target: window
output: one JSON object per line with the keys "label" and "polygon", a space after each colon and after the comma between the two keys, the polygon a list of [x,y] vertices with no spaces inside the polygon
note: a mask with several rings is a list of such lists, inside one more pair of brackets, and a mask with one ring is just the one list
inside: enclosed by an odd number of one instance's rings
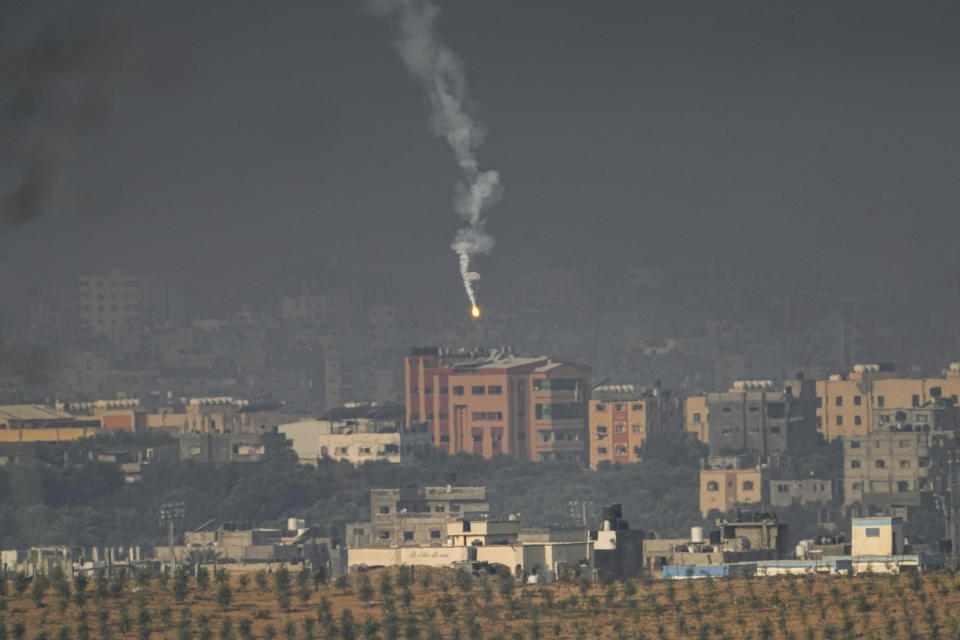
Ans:
{"label": "window", "polygon": [[414,532],[412,531],[403,531],[403,540],[406,541],[412,541],[414,538]]}
{"label": "window", "polygon": [[633,424],[631,428],[633,433],[642,433],[643,429],[641,425],[637,424]]}
{"label": "window", "polygon": [[598,403],[599,404],[595,404],[595,410],[598,411],[605,411],[607,405]]}
{"label": "window", "polygon": [[533,391],[576,391],[579,386],[579,380],[575,379],[539,379],[533,381]]}
{"label": "window", "polygon": [[717,482],[713,481],[709,481],[707,484],[707,491],[714,492],[719,490],[719,487]]}
{"label": "window", "polygon": [[862,397],[858,395],[853,397],[853,401],[855,406],[861,406],[862,402]]}
{"label": "window", "polygon": [[817,396],[816,399],[816,408],[821,408],[823,403],[823,399],[821,396]]}
{"label": "window", "polygon": [[446,386],[441,386],[439,389],[439,394],[442,395],[447,395],[449,392],[449,388]]}
{"label": "window", "polygon": [[731,413],[732,409],[728,406],[724,406],[722,409],[722,412],[725,413]]}
{"label": "window", "polygon": [[862,489],[862,482],[853,482],[850,487],[854,490],[858,490]]}
{"label": "window", "polygon": [[901,460],[900,463],[900,468],[903,469],[907,469],[912,467],[911,462],[908,460]]}
{"label": "window", "polygon": [[606,455],[608,451],[606,447],[598,447],[597,450],[598,455]]}
{"label": "window", "polygon": [[191,456],[192,455],[200,455],[202,454],[202,450],[200,446],[192,445],[189,450]]}
{"label": "window", "polygon": [[877,459],[876,461],[875,459],[875,468],[876,468],[880,469],[885,468],[885,461],[881,459]]}
{"label": "window", "polygon": [[843,406],[843,400],[842,396],[836,396],[835,401],[835,405],[839,407],[839,406]]}
{"label": "window", "polygon": [[474,421],[493,420],[502,420],[502,412],[472,412],[472,418]]}
{"label": "window", "polygon": [[464,395],[464,387],[459,385],[453,387],[453,394],[457,396],[461,396]]}
{"label": "window", "polygon": [[859,448],[862,446],[861,445],[860,441],[850,441],[849,446],[851,448]]}
{"label": "window", "polygon": [[431,412],[429,412],[425,414],[425,417],[426,421],[432,421],[434,418],[434,414]]}
{"label": "window", "polygon": [[616,445],[615,448],[614,454],[618,456],[626,456],[627,454],[627,447],[624,445]]}
{"label": "window", "polygon": [[443,505],[435,505],[434,508],[434,512],[438,513],[442,513],[445,512],[445,506]]}
{"label": "window", "polygon": [[919,394],[913,394],[912,397],[912,407],[919,407],[920,403],[920,398]]}
{"label": "window", "polygon": [[[643,404],[641,403],[636,403],[632,405],[631,410],[636,411],[642,411],[643,409]],[[697,415],[699,414],[694,414]]]}
{"label": "window", "polygon": [[420,418],[420,417],[418,413],[411,413],[410,416],[410,422],[418,422]]}
{"label": "window", "polygon": [[925,414],[919,414],[915,415],[914,420],[917,423],[926,423],[927,421],[927,415]]}
{"label": "window", "polygon": [[481,385],[476,385],[471,387],[471,391],[472,395],[484,395],[485,393],[485,387]]}
{"label": "window", "polygon": [[862,424],[862,418],[860,415],[856,415],[855,417],[854,415],[854,424],[858,426]]}
{"label": "window", "polygon": [[885,400],[883,395],[878,395],[877,398],[877,406],[881,408],[885,406]]}
{"label": "window", "polygon": [[747,480],[742,483],[742,489],[745,491],[751,491],[754,489],[754,485],[753,481],[751,481]]}
{"label": "window", "polygon": [[390,539],[390,531],[388,530],[380,530],[378,533],[378,538],[382,540],[385,540]]}
{"label": "window", "polygon": [[472,437],[474,443],[481,443],[482,441],[482,434],[474,434]]}
{"label": "window", "polygon": [[443,434],[444,435],[440,435],[440,442],[443,443],[449,443],[449,435]]}
{"label": "window", "polygon": [[502,395],[502,385],[488,385],[487,389],[487,393],[491,395]]}
{"label": "window", "polygon": [[816,419],[816,424],[818,428],[822,428],[823,423],[822,418],[821,416],[817,416]]}
{"label": "window", "polygon": [[770,428],[771,435],[772,434],[778,434],[781,432],[781,428],[779,426],[775,426]]}
{"label": "window", "polygon": [[336,446],[335,449],[335,454],[340,455],[348,455],[348,448],[345,446]]}
{"label": "window", "polygon": [[701,413],[697,412],[693,412],[693,422],[698,423],[702,422],[701,417]]}
{"label": "window", "polygon": [[753,434],[757,434],[760,432],[760,428],[757,426],[752,426],[749,428],[749,432]]}
{"label": "window", "polygon": [[430,530],[430,538],[433,539],[439,539],[441,536],[441,531],[438,529],[434,529]]}
{"label": "window", "polygon": [[617,433],[625,433],[626,431],[626,425],[623,423],[616,423],[614,427],[614,432]]}
{"label": "window", "polygon": [[748,409],[749,412],[754,413],[759,412],[759,407],[757,406],[750,406]]}
{"label": "window", "polygon": [[597,425],[596,428],[596,433],[599,435],[603,435],[607,434],[608,430],[608,428],[604,425]]}
{"label": "window", "polygon": [[449,420],[449,414],[446,412],[441,412],[439,415],[439,420],[444,421]]}
{"label": "window", "polygon": [[424,387],[424,394],[427,395],[432,395],[433,393],[433,388],[431,387]]}
{"label": "window", "polygon": [[359,447],[358,452],[361,455],[369,455],[371,452],[371,447],[367,446],[363,446]]}
{"label": "window", "polygon": [[570,403],[539,403],[535,405],[535,418],[538,420],[562,420],[579,419],[583,417],[583,404],[572,402]]}
{"label": "window", "polygon": [[733,430],[732,427],[723,427],[722,431],[722,435],[731,435]]}
{"label": "window", "polygon": [[778,483],[777,488],[778,493],[784,493],[789,492],[789,486],[786,484],[779,484]]}
{"label": "window", "polygon": [[898,481],[897,486],[897,492],[906,492],[910,491],[909,482],[907,481]]}
{"label": "window", "polygon": [[865,537],[880,537],[880,529],[877,527],[867,527],[865,530]]}
{"label": "window", "polygon": [[450,505],[450,511],[453,512],[460,512],[461,506],[455,503]]}
{"label": "window", "polygon": [[851,460],[850,464],[850,468],[860,468],[861,464],[860,460]]}
{"label": "window", "polygon": [[838,415],[837,417],[836,415],[835,421],[837,426],[842,426],[843,424],[843,417],[842,415]]}
{"label": "window", "polygon": [[411,395],[419,395],[419,389],[416,387],[412,387],[411,390]]}

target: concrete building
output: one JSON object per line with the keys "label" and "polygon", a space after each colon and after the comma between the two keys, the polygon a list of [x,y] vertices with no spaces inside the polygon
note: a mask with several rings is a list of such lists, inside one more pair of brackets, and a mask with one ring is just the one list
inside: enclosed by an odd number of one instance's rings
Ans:
{"label": "concrete building", "polygon": [[259,433],[190,433],[182,434],[179,439],[181,460],[221,464],[233,462],[255,462],[261,460],[270,453],[289,447],[289,443],[284,436],[275,432],[273,429]]}
{"label": "concrete building", "polygon": [[690,396],[684,399],[684,423],[686,431],[693,434],[698,440],[709,445],[708,407],[705,394],[698,396]]}
{"label": "concrete building", "polygon": [[785,382],[783,389],[775,389],[771,381],[737,381],[727,393],[707,393],[706,401],[709,418],[709,443],[710,455],[749,454],[763,456],[786,454],[790,448],[812,444],[816,437],[815,416],[815,385],[813,381],[800,380]]}
{"label": "concrete building", "polygon": [[0,443],[24,443],[69,441],[92,436],[100,432],[100,421],[96,419],[88,419],[78,418],[66,412],[42,405],[2,405],[0,409]]}
{"label": "concrete building", "polygon": [[852,518],[851,555],[855,557],[862,556],[898,556],[904,554],[904,524],[902,519],[898,517],[862,517],[864,518]]}
{"label": "concrete building", "polygon": [[839,437],[853,437],[866,435],[878,422],[875,418],[876,410],[917,408],[931,405],[960,404],[960,363],[954,362],[948,367],[940,378],[906,378],[898,377],[892,364],[858,364],[847,376],[836,374],[816,383],[818,429],[828,441]]}
{"label": "concrete building", "polygon": [[903,430],[875,431],[859,438],[852,436],[844,438],[844,504],[848,506],[859,503],[866,514],[874,515],[883,513],[906,516],[908,506],[920,505],[921,493],[946,491],[949,470],[946,464],[947,456],[958,448],[956,432],[951,430],[945,431],[917,430],[916,426],[907,429],[905,424]]}
{"label": "concrete building", "polygon": [[345,540],[348,546],[391,547],[395,546],[442,545],[445,539],[446,522],[451,519],[464,519],[472,521],[481,521],[487,519],[490,509],[484,487],[415,487],[400,489],[373,489],[370,493],[371,512],[369,522],[351,523],[346,524]]}
{"label": "concrete building", "polygon": [[768,480],[767,496],[769,505],[777,507],[798,504],[809,504],[824,503],[829,504],[839,502],[839,490],[840,484],[828,479],[807,478],[803,479],[774,479]]}
{"label": "concrete building", "polygon": [[747,456],[718,456],[703,459],[700,474],[700,509],[703,516],[707,517],[712,510],[726,512],[739,504],[761,504],[769,502],[769,486],[770,470],[762,465],[757,457]]}
{"label": "concrete building", "polygon": [[640,461],[642,447],[647,438],[670,434],[677,435],[684,429],[680,402],[658,388],[647,390],[638,389],[632,385],[607,385],[594,388],[589,406],[589,451],[590,467],[595,470],[600,462],[625,464]]}
{"label": "concrete building", "polygon": [[587,407],[590,397],[590,367],[554,361],[547,357],[519,357],[509,350],[461,352],[455,353],[431,347],[414,349],[405,361],[407,424],[425,423],[434,438],[434,444],[448,453],[464,452],[489,457],[500,454],[532,460],[568,460],[587,465]]}
{"label": "concrete building", "polygon": [[79,286],[78,291],[80,320],[90,333],[104,337],[115,337],[119,334],[138,331],[147,326],[159,323],[169,318],[171,302],[171,281],[166,277],[135,275],[116,268],[105,274],[79,276]]}

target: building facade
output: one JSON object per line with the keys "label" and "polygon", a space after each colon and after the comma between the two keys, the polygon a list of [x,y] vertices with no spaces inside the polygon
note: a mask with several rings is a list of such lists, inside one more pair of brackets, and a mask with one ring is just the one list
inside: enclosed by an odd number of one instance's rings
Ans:
{"label": "building facade", "polygon": [[432,347],[415,349],[405,360],[406,416],[408,425],[424,423],[432,435],[436,446],[449,453],[470,453],[487,457],[501,454],[535,461],[566,460],[587,464],[587,406],[590,399],[591,368],[583,365],[555,361],[547,357],[520,357],[507,350],[497,351],[451,352]]}
{"label": "building facade", "polygon": [[648,438],[669,434],[678,435],[683,429],[681,402],[658,388],[651,390],[640,390],[631,385],[610,385],[595,388],[589,407],[589,451],[590,467],[595,470],[601,462],[624,464],[641,461],[642,446]]}
{"label": "building facade", "polygon": [[762,456],[781,455],[796,447],[812,443],[815,439],[815,386],[813,381],[798,380],[785,383],[783,389],[775,389],[771,381],[737,381],[727,393],[707,393],[706,402],[709,418],[709,448],[711,456],[746,454]]}

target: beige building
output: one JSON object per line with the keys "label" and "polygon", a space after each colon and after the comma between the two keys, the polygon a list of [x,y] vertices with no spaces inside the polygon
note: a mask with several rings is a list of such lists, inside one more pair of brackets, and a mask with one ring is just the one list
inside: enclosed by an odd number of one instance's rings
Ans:
{"label": "beige building", "polygon": [[712,510],[726,512],[739,504],[761,504],[767,501],[765,492],[769,473],[758,464],[757,458],[749,456],[724,456],[704,459],[700,475],[700,509],[703,517],[707,517]]}
{"label": "beige building", "polygon": [[848,436],[861,436],[869,432],[875,423],[874,414],[878,409],[896,409],[915,408],[937,403],[944,399],[960,405],[960,363],[950,363],[940,378],[908,378],[898,377],[892,365],[866,364],[856,365],[848,375],[833,375],[816,383],[818,429],[827,440]]}
{"label": "beige building", "polygon": [[646,390],[637,389],[634,385],[608,385],[595,388],[589,407],[589,451],[590,467],[595,470],[600,462],[624,464],[640,461],[642,447],[647,438],[667,434],[678,434],[684,429],[680,401],[665,394],[660,389]]}
{"label": "beige building", "polygon": [[100,421],[95,419],[79,419],[73,415],[44,405],[0,405],[0,443],[24,443],[70,441],[92,436],[100,432]]}
{"label": "beige building", "polygon": [[933,431],[911,430],[875,431],[861,437],[851,436],[844,438],[844,505],[860,503],[868,512],[878,510],[905,514],[907,506],[920,504],[920,493],[927,491],[941,491],[945,489],[947,473],[944,461],[949,451],[957,449],[955,431]]}
{"label": "beige building", "polygon": [[171,285],[169,279],[163,277],[135,275],[116,268],[104,274],[79,276],[79,308],[81,321],[90,332],[97,336],[113,337],[120,333],[138,331],[149,325],[164,321],[169,315]]}
{"label": "beige building", "polygon": [[898,556],[904,554],[904,527],[903,520],[898,517],[865,517],[852,519],[851,555],[855,557],[870,556]]}
{"label": "beige building", "polygon": [[684,401],[684,423],[686,431],[695,435],[699,441],[709,444],[708,406],[706,396],[701,395],[697,396],[689,396]]}

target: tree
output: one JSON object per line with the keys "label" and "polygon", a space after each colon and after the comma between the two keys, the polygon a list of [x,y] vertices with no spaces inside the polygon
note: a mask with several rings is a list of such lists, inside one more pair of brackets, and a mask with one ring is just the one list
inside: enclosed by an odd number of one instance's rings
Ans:
{"label": "tree", "polygon": [[295,622],[292,620],[288,620],[284,627],[284,634],[287,640],[297,640],[297,628]]}
{"label": "tree", "polygon": [[73,599],[75,604],[81,609],[85,607],[87,593],[86,590],[88,583],[87,575],[82,570],[75,575],[73,582]]}
{"label": "tree", "polygon": [[289,569],[282,565],[273,575],[275,592],[278,604],[282,610],[289,611],[291,595],[291,579]]}
{"label": "tree", "polygon": [[455,580],[457,585],[462,591],[466,592],[471,590],[473,586],[473,579],[470,573],[464,569],[457,570]]}
{"label": "tree", "polygon": [[232,621],[229,617],[225,617],[221,622],[219,629],[219,640],[234,640],[234,634]]}
{"label": "tree", "polygon": [[179,568],[173,580],[173,591],[174,599],[178,602],[183,602],[185,599],[188,592],[188,583],[189,577],[185,570]]}
{"label": "tree", "polygon": [[387,599],[393,595],[393,584],[390,573],[387,569],[381,572],[379,586],[380,595],[382,599]]}
{"label": "tree", "polygon": [[206,592],[209,585],[210,577],[209,570],[201,566],[196,568],[196,576],[195,574],[198,589],[202,592]]}
{"label": "tree", "polygon": [[254,578],[255,583],[257,587],[260,591],[266,591],[268,585],[267,578],[267,574],[264,570],[260,570],[255,573]]}
{"label": "tree", "polygon": [[46,576],[39,574],[34,576],[31,588],[31,599],[36,607],[41,608],[44,606],[44,596],[48,585]]}
{"label": "tree", "polygon": [[253,638],[252,629],[252,621],[248,618],[244,617],[240,619],[238,626],[238,631],[239,635],[242,640],[250,640]]}
{"label": "tree", "polygon": [[501,596],[506,602],[512,599],[513,594],[516,584],[515,579],[509,575],[503,575],[498,578],[499,588]]}
{"label": "tree", "polygon": [[356,625],[351,611],[349,608],[345,608],[341,613],[340,622],[340,635],[343,640],[356,640]]}
{"label": "tree", "polygon": [[232,591],[229,582],[221,582],[216,593],[216,600],[218,605],[222,611],[227,611],[229,608],[232,601]]}
{"label": "tree", "polygon": [[19,571],[15,574],[14,581],[14,593],[19,599],[30,585],[29,576],[23,571]]}
{"label": "tree", "polygon": [[360,578],[358,588],[358,596],[361,601],[366,603],[371,601],[374,596],[374,590],[371,584],[368,574],[362,573]]}

